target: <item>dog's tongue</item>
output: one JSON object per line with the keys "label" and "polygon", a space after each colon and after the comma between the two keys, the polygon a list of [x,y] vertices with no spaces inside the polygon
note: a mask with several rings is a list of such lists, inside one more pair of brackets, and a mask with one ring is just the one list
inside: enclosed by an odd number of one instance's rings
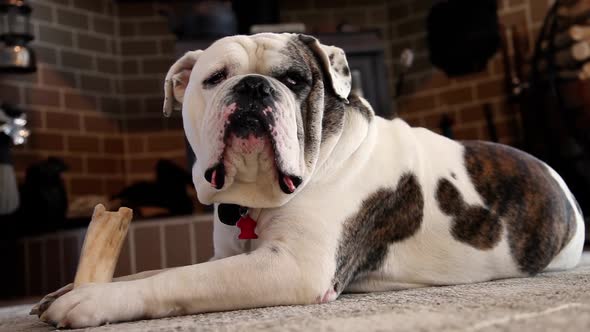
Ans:
{"label": "dog's tongue", "polygon": [[289,194],[293,193],[300,184],[301,184],[302,180],[300,177],[294,176],[284,175],[280,175],[279,178],[279,184],[281,189],[285,194]]}

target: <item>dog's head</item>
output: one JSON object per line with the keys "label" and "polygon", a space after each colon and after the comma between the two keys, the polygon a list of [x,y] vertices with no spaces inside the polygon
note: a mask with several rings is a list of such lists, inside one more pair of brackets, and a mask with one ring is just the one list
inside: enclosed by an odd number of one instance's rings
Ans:
{"label": "dog's head", "polygon": [[184,128],[189,142],[196,155],[196,162],[193,167],[193,178],[201,203],[232,203],[252,207],[276,207],[285,203],[308,182],[316,167],[325,142],[330,137],[338,134],[343,122],[343,106],[347,101],[351,86],[350,71],[343,51],[336,47],[321,45],[314,37],[294,34],[260,34],[251,36],[237,36],[220,39],[205,50],[188,52],[171,67],[166,77],[164,111],[167,116],[176,108],[182,108]]}

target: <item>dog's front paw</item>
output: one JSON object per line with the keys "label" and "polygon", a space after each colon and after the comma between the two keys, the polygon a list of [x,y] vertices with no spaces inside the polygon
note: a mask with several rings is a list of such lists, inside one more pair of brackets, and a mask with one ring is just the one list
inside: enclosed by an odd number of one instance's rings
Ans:
{"label": "dog's front paw", "polygon": [[144,301],[139,297],[140,292],[135,291],[136,288],[133,282],[115,282],[117,283],[95,284],[87,284],[73,290],[55,300],[47,310],[40,317],[41,320],[54,325],[59,328],[63,327],[68,328],[80,328],[97,326],[108,323],[132,320],[141,317],[143,312],[143,305]]}

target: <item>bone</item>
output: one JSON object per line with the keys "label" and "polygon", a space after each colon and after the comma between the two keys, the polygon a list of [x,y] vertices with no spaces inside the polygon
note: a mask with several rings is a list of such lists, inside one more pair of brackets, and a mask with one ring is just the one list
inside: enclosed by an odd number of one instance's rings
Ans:
{"label": "bone", "polygon": [[93,215],[86,234],[74,282],[74,288],[87,283],[106,283],[111,282],[121,249],[124,240],[128,230],[133,214],[132,210],[123,206],[116,212],[108,212],[101,203],[95,207]]}

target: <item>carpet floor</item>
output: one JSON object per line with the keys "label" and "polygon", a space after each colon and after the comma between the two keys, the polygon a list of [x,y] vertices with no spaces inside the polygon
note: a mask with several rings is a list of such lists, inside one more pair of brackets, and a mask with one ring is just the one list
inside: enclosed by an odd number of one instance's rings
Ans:
{"label": "carpet floor", "polygon": [[[530,278],[508,279],[482,283],[444,287],[435,287],[380,293],[342,295],[336,302],[318,305],[274,307],[197,315],[108,325],[88,330],[93,332],[116,331],[316,331],[516,331],[590,331],[590,253],[586,253],[578,267],[570,271],[546,273]],[[56,330],[28,314],[31,304],[0,309],[0,331],[51,331]]]}

